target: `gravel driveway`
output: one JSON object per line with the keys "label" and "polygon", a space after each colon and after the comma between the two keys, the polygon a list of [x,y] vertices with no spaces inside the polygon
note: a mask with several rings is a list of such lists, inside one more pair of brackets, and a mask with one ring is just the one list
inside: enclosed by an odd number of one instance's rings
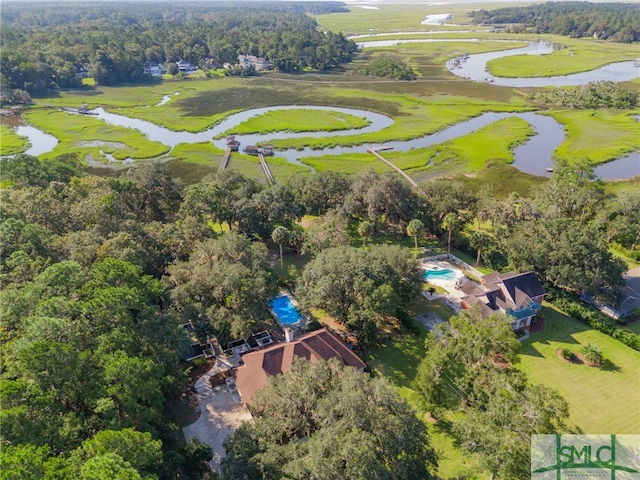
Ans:
{"label": "gravel driveway", "polygon": [[231,391],[225,384],[215,387],[211,386],[210,378],[217,373],[228,370],[234,366],[234,361],[219,358],[213,368],[196,381],[195,387],[197,392],[197,398],[200,409],[200,418],[192,424],[182,429],[187,443],[190,439],[195,438],[209,445],[213,451],[213,458],[209,463],[212,470],[219,471],[221,462],[225,455],[223,444],[226,438],[238,428],[242,422],[252,419],[246,406],[242,404],[237,390]]}

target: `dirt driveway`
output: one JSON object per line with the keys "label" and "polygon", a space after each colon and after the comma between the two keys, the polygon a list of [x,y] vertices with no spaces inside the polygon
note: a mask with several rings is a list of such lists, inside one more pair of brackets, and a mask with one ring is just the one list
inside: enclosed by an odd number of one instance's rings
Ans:
{"label": "dirt driveway", "polygon": [[182,429],[187,443],[190,439],[195,438],[209,445],[213,451],[213,457],[209,464],[214,471],[219,471],[222,458],[226,455],[223,445],[224,440],[240,426],[243,421],[251,420],[251,416],[247,408],[242,403],[237,390],[230,391],[225,384],[215,387],[211,386],[210,378],[217,373],[228,370],[234,366],[234,361],[219,358],[213,368],[196,381],[195,387],[197,392],[197,398],[200,409],[200,418],[192,424]]}

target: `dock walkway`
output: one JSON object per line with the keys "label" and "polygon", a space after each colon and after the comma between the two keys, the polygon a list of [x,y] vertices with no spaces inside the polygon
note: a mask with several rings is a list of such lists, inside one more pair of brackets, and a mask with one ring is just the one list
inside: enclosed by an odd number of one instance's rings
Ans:
{"label": "dock walkway", "polygon": [[229,146],[228,145],[225,153],[220,164],[218,172],[219,171],[221,171],[227,168],[229,161],[232,149],[233,148]]}
{"label": "dock walkway", "polygon": [[[373,148],[370,148],[366,150],[373,154],[390,167],[396,171],[408,181],[415,189],[418,185],[411,177],[398,167],[383,157],[378,153],[377,149]],[[390,150],[390,147],[385,147],[384,150]]]}
{"label": "dock walkway", "polygon": [[274,178],[265,160],[265,157],[263,153],[259,152],[258,155],[259,160],[266,177],[268,181],[272,184],[276,183],[275,182]]}

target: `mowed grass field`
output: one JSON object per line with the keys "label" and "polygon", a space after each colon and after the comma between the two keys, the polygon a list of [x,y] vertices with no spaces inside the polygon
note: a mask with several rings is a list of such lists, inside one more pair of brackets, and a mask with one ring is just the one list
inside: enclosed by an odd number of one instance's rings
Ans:
{"label": "mowed grass field", "polygon": [[[569,402],[570,416],[567,422],[567,432],[578,433],[640,433],[640,352],[635,351],[612,338],[594,330],[548,305],[541,310],[546,322],[545,331],[533,335],[524,342],[520,351],[518,368],[525,372],[532,383],[539,383],[556,390]],[[604,367],[599,368],[565,362],[557,357],[557,349],[567,348],[574,352],[579,352],[581,347],[589,343],[596,345],[600,348],[605,359]]]}

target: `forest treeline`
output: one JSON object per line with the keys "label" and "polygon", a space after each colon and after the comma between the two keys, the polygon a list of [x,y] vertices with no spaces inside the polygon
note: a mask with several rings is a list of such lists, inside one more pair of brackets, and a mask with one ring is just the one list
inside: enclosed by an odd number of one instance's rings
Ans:
{"label": "forest treeline", "polygon": [[469,13],[475,24],[509,25],[509,30],[515,32],[526,32],[558,34],[577,38],[589,36],[605,40],[610,40],[622,43],[632,43],[640,40],[640,6],[636,3],[603,3],[581,2],[547,2],[523,7],[508,7],[491,10],[480,9]]}
{"label": "forest treeline", "polygon": [[0,37],[1,41],[0,60],[2,64],[2,89],[22,90],[33,96],[49,95],[59,88],[78,87],[82,82],[77,69],[83,65],[98,84],[138,83],[151,80],[143,71],[144,62],[173,63],[183,60],[195,65],[209,65],[237,64],[239,54],[265,57],[278,71],[295,72],[308,68],[326,70],[350,60],[358,46],[339,33],[323,32],[309,13],[324,13],[344,11],[344,4],[337,2],[223,3],[208,3],[200,2],[171,4],[167,2],[77,4],[65,2],[29,4],[10,3],[3,6]]}
{"label": "forest treeline", "polygon": [[[3,179],[0,266],[1,440],[0,468],[18,478],[90,479],[95,478],[209,478],[202,462],[211,452],[199,444],[177,447],[166,411],[185,389],[185,374],[179,359],[190,344],[181,324],[191,319],[197,337],[216,336],[221,345],[257,330],[268,317],[267,303],[284,283],[295,282],[298,301],[303,309],[323,308],[355,336],[361,346],[376,344],[395,318],[407,320],[406,307],[422,288],[422,276],[412,249],[396,245],[407,237],[439,237],[443,243],[474,251],[485,264],[497,269],[534,270],[545,283],[572,293],[579,290],[612,302],[626,266],[609,252],[612,244],[636,254],[640,235],[640,195],[636,192],[607,194],[602,183],[592,178],[588,164],[578,169],[559,164],[552,178],[527,197],[514,194],[498,200],[488,192],[474,194],[452,179],[431,180],[412,190],[400,177],[367,172],[351,177],[332,172],[296,176],[286,183],[268,186],[226,170],[187,187],[173,177],[165,164],[147,162],[111,178],[87,175],[81,162],[72,155],[41,161],[26,154],[2,160]],[[275,430],[242,430],[232,441],[228,469],[280,468],[264,452],[288,451],[285,443],[273,450],[260,440],[278,434],[278,424],[266,419],[264,424]],[[395,464],[378,460],[403,457],[400,448],[417,463],[436,463],[421,432],[411,425],[412,445],[385,443],[390,457],[365,456],[349,466],[359,479],[371,464],[383,469]],[[330,449],[316,457],[309,442],[308,460],[293,461],[286,467],[292,478],[304,478],[305,466],[336,460],[332,466],[343,468]],[[500,443],[500,396],[478,406],[491,426],[487,446]],[[272,260],[280,249],[309,258],[303,270],[292,278]],[[367,411],[358,409],[346,416],[339,409],[349,407],[330,401],[332,408],[322,413],[350,432]],[[425,404],[439,405],[440,392],[426,372],[420,385]],[[526,398],[525,382],[515,374],[503,379],[518,397]],[[460,440],[478,438],[481,424],[459,423]],[[514,426],[522,436],[551,429],[547,424]],[[489,469],[504,469],[509,452],[502,450]],[[391,422],[407,408],[394,406],[379,422]],[[461,353],[454,360],[462,365],[478,365]],[[501,319],[505,338],[514,338],[506,319]],[[319,393],[318,404],[336,397],[329,391]],[[469,234],[469,226],[476,222],[490,227]],[[376,428],[358,433],[374,442]],[[365,385],[387,398],[386,389]],[[481,386],[464,377],[470,391]],[[429,478],[422,474],[387,478]],[[450,365],[448,356],[432,360]],[[501,478],[522,478],[510,471]],[[495,338],[492,326],[486,338]]]}

